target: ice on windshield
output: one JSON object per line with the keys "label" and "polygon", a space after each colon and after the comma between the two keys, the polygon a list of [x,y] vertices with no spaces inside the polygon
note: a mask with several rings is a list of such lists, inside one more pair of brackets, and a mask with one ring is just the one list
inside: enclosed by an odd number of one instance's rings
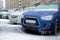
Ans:
{"label": "ice on windshield", "polygon": [[42,4],[40,5],[39,5],[33,10],[36,11],[34,10],[39,11],[48,11],[46,10],[51,11],[58,11],[58,4]]}

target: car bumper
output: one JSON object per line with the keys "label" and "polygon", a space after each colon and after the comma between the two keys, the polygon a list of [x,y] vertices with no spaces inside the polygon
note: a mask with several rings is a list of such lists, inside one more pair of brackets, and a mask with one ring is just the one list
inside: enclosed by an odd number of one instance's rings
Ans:
{"label": "car bumper", "polygon": [[[35,29],[44,31],[45,30],[53,30],[54,28],[54,20],[50,21],[38,21],[40,24],[37,26],[33,25],[35,26],[29,25],[24,23],[24,19],[22,19],[22,24],[23,28],[34,30]],[[47,26],[49,27],[44,27]],[[39,18],[38,20],[40,20]]]}
{"label": "car bumper", "polygon": [[17,20],[18,19],[10,19],[10,23],[16,23],[21,24],[21,19]]}

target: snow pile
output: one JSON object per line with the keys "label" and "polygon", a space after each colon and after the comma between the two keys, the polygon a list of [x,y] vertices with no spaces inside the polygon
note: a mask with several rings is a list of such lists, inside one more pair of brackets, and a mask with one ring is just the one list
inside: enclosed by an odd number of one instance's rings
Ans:
{"label": "snow pile", "polygon": [[6,19],[0,19],[0,23],[9,23],[10,20]]}

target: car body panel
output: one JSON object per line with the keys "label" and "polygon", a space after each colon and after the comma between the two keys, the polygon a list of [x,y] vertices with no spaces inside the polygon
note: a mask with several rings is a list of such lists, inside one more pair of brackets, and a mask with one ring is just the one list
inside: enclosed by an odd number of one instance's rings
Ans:
{"label": "car body panel", "polygon": [[8,19],[10,17],[8,17],[10,14],[8,10],[2,10],[1,8],[0,13],[1,17],[2,15],[2,19]]}
{"label": "car body panel", "polygon": [[60,2],[59,4],[59,10],[58,15],[59,25],[60,27]]}
{"label": "car body panel", "polygon": [[[50,12],[47,12],[46,11],[41,13],[41,11],[38,12],[34,12],[34,11],[32,12],[30,11],[30,12],[28,12],[26,14],[24,13],[24,16],[31,17],[32,18],[32,17],[36,17],[39,21],[40,24],[42,24],[39,26],[37,28],[41,30],[44,30],[44,29],[47,30],[47,29],[44,28],[44,26],[45,24],[50,24],[50,28],[48,28],[48,29],[53,29],[54,27],[53,26],[54,26],[54,23],[57,18],[57,12],[51,12],[51,11]],[[49,21],[49,20],[43,20],[40,18],[41,16],[53,15],[53,19]],[[29,15],[28,13],[30,13]],[[43,15],[41,15],[42,13]],[[25,18],[23,19],[24,20]],[[46,14],[44,15],[44,14]],[[34,13],[33,12],[34,12]],[[39,13],[40,13],[40,14]],[[36,14],[36,15],[35,14]],[[24,25],[24,24],[23,25]],[[26,26],[26,25],[25,26]]]}
{"label": "car body panel", "polygon": [[[36,11],[38,12],[34,11],[29,11],[31,12],[25,12],[24,15],[31,15],[40,16],[38,17],[50,15],[54,15],[57,11]],[[37,15],[35,15],[35,14],[36,14]]]}
{"label": "car body panel", "polygon": [[21,23],[21,20],[23,12],[17,11],[16,12],[12,12],[9,17],[11,23]]}

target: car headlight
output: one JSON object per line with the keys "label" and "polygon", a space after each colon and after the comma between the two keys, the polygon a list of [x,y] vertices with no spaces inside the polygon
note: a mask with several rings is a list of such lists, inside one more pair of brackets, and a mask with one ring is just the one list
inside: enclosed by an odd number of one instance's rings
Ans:
{"label": "car headlight", "polygon": [[52,20],[53,16],[54,15],[48,15],[50,16],[44,16],[40,18],[43,20]]}
{"label": "car headlight", "polygon": [[18,17],[14,15],[10,16],[13,18],[17,18]]}

